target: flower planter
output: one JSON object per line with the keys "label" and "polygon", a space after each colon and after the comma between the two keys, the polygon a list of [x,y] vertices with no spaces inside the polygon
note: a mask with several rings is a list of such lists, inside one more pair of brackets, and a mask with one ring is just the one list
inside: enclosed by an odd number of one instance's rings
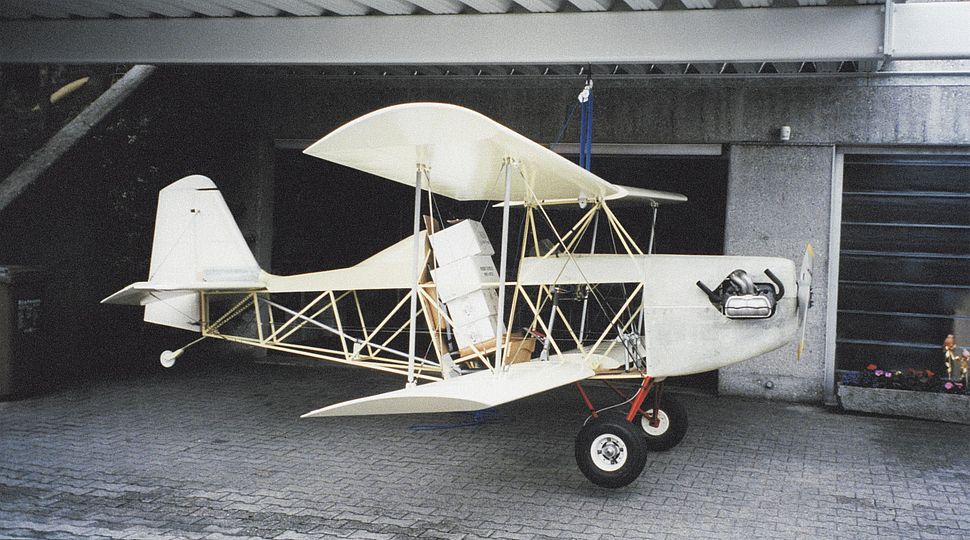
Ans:
{"label": "flower planter", "polygon": [[843,385],[839,384],[837,388],[838,401],[844,410],[932,420],[970,425],[970,396],[966,395],[864,387]]}

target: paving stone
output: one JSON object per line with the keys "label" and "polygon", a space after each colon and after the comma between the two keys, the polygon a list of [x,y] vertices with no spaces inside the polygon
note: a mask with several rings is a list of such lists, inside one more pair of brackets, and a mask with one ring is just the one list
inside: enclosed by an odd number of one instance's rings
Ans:
{"label": "paving stone", "polygon": [[306,533],[296,533],[291,531],[287,531],[274,537],[277,540],[315,540],[319,538],[319,536]]}
{"label": "paving stone", "polygon": [[[650,455],[643,476],[628,487],[610,491],[591,485],[576,469],[572,440],[584,418],[581,401],[567,387],[500,408],[501,421],[471,429],[411,430],[415,424],[446,424],[466,419],[466,415],[365,417],[301,420],[298,415],[323,405],[399,387],[399,382],[382,375],[340,368],[312,369],[242,363],[229,366],[198,358],[196,367],[158,372],[124,380],[103,380],[27,400],[0,403],[0,538],[376,538],[509,539],[645,537],[650,538],[970,538],[970,456],[966,451],[970,427],[909,420],[836,414],[820,408],[681,393],[692,423],[686,439],[675,449]],[[610,400],[607,390],[590,388],[594,400]]]}

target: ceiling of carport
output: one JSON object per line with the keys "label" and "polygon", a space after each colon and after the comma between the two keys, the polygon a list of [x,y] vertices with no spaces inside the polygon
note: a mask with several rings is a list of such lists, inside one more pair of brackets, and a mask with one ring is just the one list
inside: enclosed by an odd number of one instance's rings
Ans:
{"label": "ceiling of carport", "polygon": [[292,65],[311,66],[318,74],[348,76],[544,76],[569,75],[632,76],[699,74],[831,73],[876,70],[885,59],[970,59],[970,2],[918,2],[891,4],[889,12],[875,0],[475,0],[0,0],[0,62],[231,64]]}
{"label": "ceiling of carport", "polygon": [[218,17],[319,16],[450,14],[530,12],[539,13],[566,12],[714,9],[872,4],[882,4],[880,0],[720,0],[428,0],[0,0],[0,18],[21,19],[36,17],[49,19],[80,18]]}

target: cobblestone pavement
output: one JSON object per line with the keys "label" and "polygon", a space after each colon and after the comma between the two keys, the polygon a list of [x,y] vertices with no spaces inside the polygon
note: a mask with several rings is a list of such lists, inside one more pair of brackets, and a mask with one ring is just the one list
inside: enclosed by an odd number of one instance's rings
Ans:
{"label": "cobblestone pavement", "polygon": [[37,398],[0,404],[0,537],[55,538],[224,538],[228,537],[303,538],[563,538],[668,537],[783,538],[970,537],[970,426],[838,414],[807,406],[683,394],[693,423],[683,444],[668,452],[652,454],[642,477],[627,488],[607,491],[590,484],[575,467],[572,441],[584,417],[576,391],[566,388],[500,408],[501,419],[478,427],[421,431],[412,429],[416,424],[464,421],[465,415],[319,419],[299,420],[298,415],[323,405],[400,385],[397,379],[344,368],[311,369],[270,365],[198,366],[199,359],[186,359],[175,369],[121,381],[99,382]]}

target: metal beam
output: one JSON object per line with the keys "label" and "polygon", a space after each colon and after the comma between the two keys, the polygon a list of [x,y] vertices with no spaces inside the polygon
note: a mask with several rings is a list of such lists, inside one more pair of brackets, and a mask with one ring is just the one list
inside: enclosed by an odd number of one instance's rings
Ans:
{"label": "metal beam", "polygon": [[586,12],[605,11],[609,10],[614,0],[570,0],[568,1],[581,10]]}
{"label": "metal beam", "polygon": [[642,75],[648,73],[649,69],[649,66],[645,66],[641,64],[624,64],[619,66],[625,73],[633,75]]}
{"label": "metal beam", "polygon": [[897,60],[958,59],[970,58],[970,2],[944,2],[939,3],[893,4],[895,11],[893,15],[892,50],[886,51],[887,55]]}
{"label": "metal beam", "polygon": [[[194,16],[196,12],[209,16],[216,16],[220,9],[227,10],[215,5],[210,9],[204,11],[199,9],[192,0],[143,0],[139,3],[155,13],[167,17],[190,17]],[[228,14],[222,16],[231,16],[236,13],[232,10],[228,10]],[[201,0],[195,0],[195,2],[201,2]]]}
{"label": "metal beam", "polygon": [[690,9],[714,9],[717,0],[681,0],[681,2],[685,8]]}
{"label": "metal beam", "polygon": [[217,3],[225,7],[230,8],[245,14],[255,16],[267,16],[271,17],[277,15],[281,12],[277,9],[251,0],[216,0]]}
{"label": "metal beam", "polygon": [[[297,16],[318,16],[324,11],[324,7],[322,7],[315,2],[300,0],[262,0],[262,3],[280,11]],[[352,14],[363,14],[366,10],[360,11],[362,6],[357,5],[357,13]],[[344,14],[337,10],[331,10],[339,13]]]}
{"label": "metal beam", "polygon": [[314,9],[318,15],[325,9],[326,10],[341,15],[349,16],[350,15],[365,15],[370,9],[367,5],[350,0],[305,0],[306,3],[316,6]]}
{"label": "metal beam", "polygon": [[99,9],[106,13],[119,15],[125,17],[147,17],[151,16],[151,12],[137,5],[133,5],[129,3],[120,2],[116,2],[109,0],[75,0],[76,3],[87,5],[95,9]]}
{"label": "metal beam", "polygon": [[697,73],[704,74],[717,74],[723,71],[725,64],[721,63],[692,63],[689,65],[695,69]]}
{"label": "metal beam", "polygon": [[408,15],[414,12],[417,7],[415,4],[401,0],[359,0],[360,3],[373,9],[381,13],[389,15]]}
{"label": "metal beam", "polygon": [[49,139],[44,146],[35,152],[11,174],[0,182],[0,213],[13,202],[33,184],[42,178],[45,172],[61,158],[131,94],[154,72],[154,66],[139,65],[132,68],[119,80]]}
{"label": "metal beam", "polygon": [[[535,13],[439,16],[293,17],[240,18],[17,20],[0,22],[0,59],[13,63],[306,64],[504,65],[615,64],[829,61],[883,59],[884,16],[879,5],[858,6],[721,10],[690,10],[587,13]],[[970,58],[970,2],[896,5],[893,59]],[[453,12],[463,5],[455,0],[422,0],[423,6]]]}
{"label": "metal beam", "polygon": [[511,70],[510,69],[510,74],[531,75],[543,75],[545,68],[541,66],[529,65],[521,65],[519,66],[513,66]]}
{"label": "metal beam", "polygon": [[661,8],[664,0],[624,0],[631,9],[636,10],[657,10]]}
{"label": "metal beam", "polygon": [[34,2],[40,5],[47,5],[53,8],[65,11],[72,15],[83,17],[106,17],[110,16],[110,12],[96,6],[88,5],[87,3],[68,0],[34,0]]}
{"label": "metal beam", "polygon": [[[177,10],[184,10],[189,13],[186,15],[175,15],[178,16],[192,16],[196,13],[211,17],[227,17],[236,15],[236,10],[219,4],[212,0],[166,0],[162,2],[156,0],[148,2],[148,8],[152,8],[154,11],[165,14],[162,10],[169,10],[173,7]],[[146,0],[141,0],[142,5],[146,3]]]}
{"label": "metal beam", "polygon": [[423,9],[435,14],[457,14],[461,12],[464,6],[465,5],[456,0],[410,0],[415,4]]}
{"label": "metal beam", "polygon": [[558,11],[562,4],[562,0],[515,0],[515,2],[528,10],[532,12],[538,12],[542,13]]}
{"label": "metal beam", "polygon": [[511,0],[461,0],[467,5],[468,5],[480,13],[505,13],[510,9],[512,2]]}

